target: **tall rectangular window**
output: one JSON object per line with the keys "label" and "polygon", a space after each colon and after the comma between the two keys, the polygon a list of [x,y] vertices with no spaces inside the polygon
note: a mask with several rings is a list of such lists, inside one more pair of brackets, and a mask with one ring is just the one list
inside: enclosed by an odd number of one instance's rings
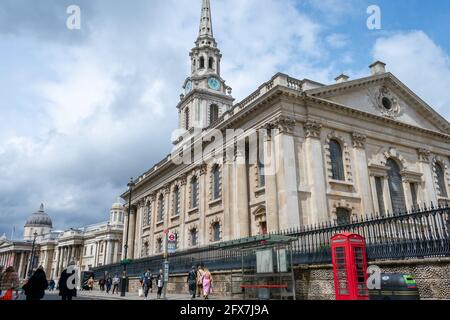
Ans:
{"label": "tall rectangular window", "polygon": [[383,182],[381,177],[375,177],[376,193],[377,193],[378,203],[378,208],[380,215],[384,215],[385,213],[384,197],[383,188]]}
{"label": "tall rectangular window", "polygon": [[418,205],[417,192],[417,184],[413,183],[410,184],[410,185],[412,201],[412,205],[415,207],[419,206]]}

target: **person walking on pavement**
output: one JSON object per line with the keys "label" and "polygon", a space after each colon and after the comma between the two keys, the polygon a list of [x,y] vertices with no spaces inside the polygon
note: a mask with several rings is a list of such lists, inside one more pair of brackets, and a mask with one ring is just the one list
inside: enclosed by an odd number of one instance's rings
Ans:
{"label": "person walking on pavement", "polygon": [[212,290],[212,284],[213,280],[212,276],[210,272],[206,267],[204,270],[203,279],[202,277],[203,293],[204,299],[209,299],[209,296]]}
{"label": "person walking on pavement", "polygon": [[106,284],[106,293],[109,294],[111,289],[112,284],[112,280],[110,276],[108,274],[106,281],[105,286]]}
{"label": "person walking on pavement", "polygon": [[144,273],[143,280],[143,288],[144,292],[145,300],[148,300],[148,294],[150,290],[152,287],[153,276],[150,269],[149,268],[145,274]]}
{"label": "person walking on pavement", "polygon": [[26,300],[31,301],[38,301],[42,299],[45,295],[45,291],[48,287],[48,284],[45,272],[41,265],[33,274],[28,281],[22,288],[26,296]]}
{"label": "person walking on pavement", "polygon": [[49,291],[54,291],[55,289],[55,285],[56,285],[54,280],[52,280],[54,279],[50,280],[49,285]]}
{"label": "person walking on pavement", "polygon": [[162,292],[164,285],[164,273],[162,269],[160,269],[159,273],[156,279],[157,283],[157,289],[158,287],[157,294],[157,299],[160,299],[161,297]]}
{"label": "person walking on pavement", "polygon": [[198,267],[197,274],[197,297],[201,297],[199,296],[203,294],[202,290],[203,291],[202,287],[203,287],[202,281],[203,275],[204,273],[203,268],[200,264]]}
{"label": "person walking on pavement", "polygon": [[195,266],[192,266],[191,270],[188,275],[187,284],[188,282],[189,291],[191,298],[194,299],[196,298],[197,280],[197,271]]}
{"label": "person walking on pavement", "polygon": [[116,273],[112,281],[113,287],[112,295],[113,294],[114,294],[116,291],[118,295],[119,293],[119,289],[120,279],[118,275]]}
{"label": "person walking on pavement", "polygon": [[92,275],[89,279],[87,284],[88,284],[89,291],[93,291],[93,289],[95,281],[93,276]]}
{"label": "person walking on pavement", "polygon": [[77,297],[76,280],[75,282],[76,278],[75,276],[76,272],[74,265],[75,267],[75,262],[71,261],[66,269],[64,269],[60,276],[59,283],[58,281],[59,295],[61,296],[63,301],[71,301],[73,297]]}
{"label": "person walking on pavement", "polygon": [[0,281],[0,291],[2,292],[2,296],[0,296],[1,301],[2,300],[12,300],[13,298],[13,292],[16,291],[16,295],[15,299],[17,299],[19,295],[18,291],[20,287],[20,282],[19,277],[17,273],[13,267],[9,267],[1,274]]}
{"label": "person walking on pavement", "polygon": [[101,292],[105,291],[105,288],[106,280],[103,278],[99,280],[99,283],[100,291],[103,291]]}

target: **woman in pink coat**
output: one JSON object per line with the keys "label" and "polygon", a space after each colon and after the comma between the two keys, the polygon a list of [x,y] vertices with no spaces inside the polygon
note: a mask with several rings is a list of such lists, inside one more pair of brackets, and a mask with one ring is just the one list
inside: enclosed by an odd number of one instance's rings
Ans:
{"label": "woman in pink coat", "polygon": [[208,299],[209,294],[211,293],[212,287],[212,283],[213,281],[212,276],[210,272],[207,268],[204,268],[204,273],[202,279],[203,291],[204,299]]}

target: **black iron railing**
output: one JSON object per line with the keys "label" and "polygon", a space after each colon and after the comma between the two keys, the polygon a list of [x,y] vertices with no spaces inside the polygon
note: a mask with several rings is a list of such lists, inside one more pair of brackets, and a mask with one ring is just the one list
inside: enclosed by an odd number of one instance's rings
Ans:
{"label": "black iron railing", "polygon": [[[428,208],[424,206],[415,210],[382,215],[372,215],[364,217],[355,217],[344,224],[340,221],[329,222],[282,231],[276,234],[294,236],[298,238],[293,244],[293,254],[294,264],[312,264],[331,263],[330,239],[333,235],[344,232],[358,233],[366,239],[367,255],[368,261],[385,260],[395,260],[412,258],[441,257],[450,256],[450,210],[449,206],[436,208],[432,205]],[[241,253],[237,250],[218,250],[210,246],[175,253],[170,256],[170,273],[187,273],[193,265],[204,264],[211,270],[227,270],[240,269],[242,264]],[[163,265],[163,255],[133,261],[128,267],[128,275],[137,276],[149,269],[156,273]],[[110,274],[120,274],[122,268],[120,264],[115,264],[92,269],[97,277],[102,276],[106,270]],[[244,256],[244,268],[255,268],[255,261],[254,256]]]}

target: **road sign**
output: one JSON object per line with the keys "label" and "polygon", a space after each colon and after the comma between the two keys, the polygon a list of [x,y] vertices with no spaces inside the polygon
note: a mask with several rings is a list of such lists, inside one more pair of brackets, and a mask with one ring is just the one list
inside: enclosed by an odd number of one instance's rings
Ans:
{"label": "road sign", "polygon": [[176,240],[176,235],[174,234],[169,234],[168,238],[169,242],[175,242]]}
{"label": "road sign", "polygon": [[164,263],[164,282],[168,282],[169,280],[169,262],[167,261],[165,262]]}
{"label": "road sign", "polygon": [[177,248],[176,247],[176,242],[169,242],[168,245],[168,253],[171,254],[175,253]]}

